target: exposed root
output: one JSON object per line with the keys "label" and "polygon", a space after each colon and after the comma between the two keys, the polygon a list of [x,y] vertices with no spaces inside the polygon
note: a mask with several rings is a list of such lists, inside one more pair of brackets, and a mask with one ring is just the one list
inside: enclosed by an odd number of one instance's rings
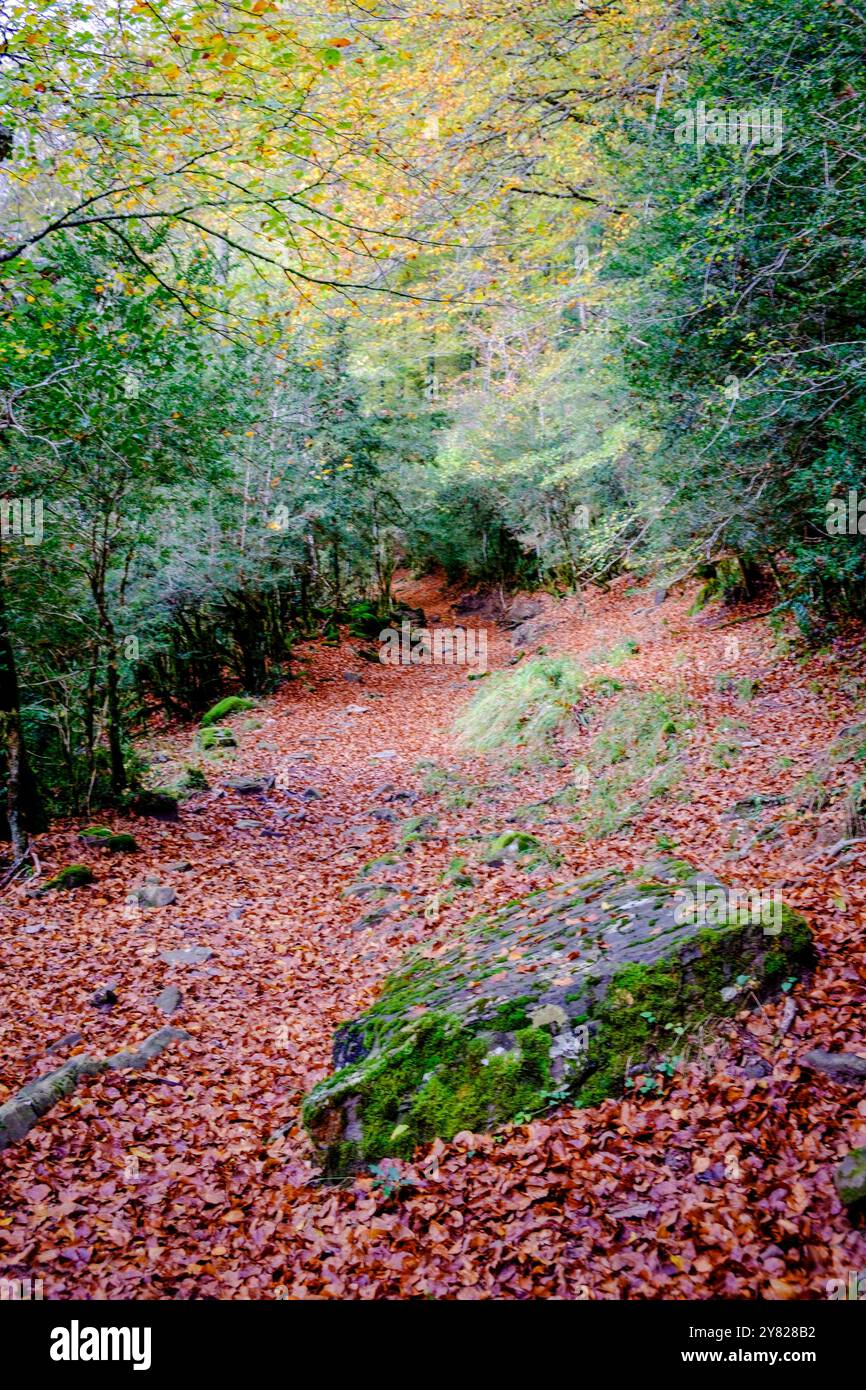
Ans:
{"label": "exposed root", "polygon": [[108,1070],[143,1069],[172,1042],[189,1039],[190,1034],[183,1029],[167,1026],[150,1035],[136,1051],[122,1051],[104,1059],[96,1059],[83,1055],[71,1058],[59,1068],[27,1084],[0,1108],[0,1151],[23,1138],[56,1103],[73,1092],[82,1077],[96,1075]]}

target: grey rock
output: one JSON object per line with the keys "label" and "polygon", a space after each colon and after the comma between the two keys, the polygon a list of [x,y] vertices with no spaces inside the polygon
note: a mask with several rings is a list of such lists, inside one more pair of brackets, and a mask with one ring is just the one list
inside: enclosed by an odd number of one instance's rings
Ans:
{"label": "grey rock", "polygon": [[828,1076],[833,1080],[843,1084],[866,1083],[866,1058],[855,1054],[832,1052],[817,1049],[806,1053],[800,1060],[800,1064],[812,1070],[817,1070]]}
{"label": "grey rock", "polygon": [[46,1050],[49,1054],[69,1049],[80,1044],[83,1040],[83,1034],[77,1032],[73,1032],[65,1035],[50,1045]]}
{"label": "grey rock", "polygon": [[514,645],[519,648],[535,645],[544,634],[550,630],[550,623],[532,622],[523,624],[515,629],[511,634]]}
{"label": "grey rock", "polygon": [[272,786],[275,780],[273,776],[262,776],[258,777],[248,776],[240,776],[226,779],[224,786],[229,789],[234,790],[244,795],[265,792]]}
{"label": "grey rock", "polygon": [[168,950],[160,952],[160,959],[171,965],[192,965],[203,964],[213,956],[213,950],[206,947],[193,946]]}
{"label": "grey rock", "polygon": [[173,984],[163,989],[154,1002],[156,1008],[168,1016],[174,1013],[182,1003],[183,995],[180,989]]}
{"label": "grey rock", "polygon": [[398,755],[396,750],[388,749],[369,754],[371,760],[384,761],[396,759]]}
{"label": "grey rock", "polygon": [[357,684],[363,684],[363,677],[358,673],[352,672],[344,672],[343,679],[350,683]]}
{"label": "grey rock", "polygon": [[752,1079],[761,1079],[771,1074],[772,1068],[764,1059],[758,1056],[752,1056],[748,1058],[744,1058],[741,1064],[743,1072]]}
{"label": "grey rock", "polygon": [[511,625],[522,624],[536,617],[541,610],[541,605],[536,601],[524,598],[514,600],[507,608],[505,616],[505,623]]}
{"label": "grey rock", "polygon": [[155,907],[165,906],[175,902],[177,898],[176,890],[168,885],[161,885],[157,883],[148,883],[141,887],[133,890],[129,898],[140,906]]}
{"label": "grey rock", "polygon": [[91,1003],[97,1007],[110,1007],[118,1003],[118,998],[113,988],[108,986],[98,988],[91,997]]}

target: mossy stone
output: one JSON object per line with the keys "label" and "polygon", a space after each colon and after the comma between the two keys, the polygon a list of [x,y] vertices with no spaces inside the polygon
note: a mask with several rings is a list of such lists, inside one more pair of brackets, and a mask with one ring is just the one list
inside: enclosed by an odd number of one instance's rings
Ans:
{"label": "mossy stone", "polygon": [[176,820],[178,816],[178,800],[176,794],[166,789],[157,788],[153,789],[143,789],[134,794],[130,801],[130,809],[140,816],[166,820]]}
{"label": "mossy stone", "polygon": [[478,1131],[539,1110],[567,1095],[584,1106],[621,1091],[630,1065],[646,1060],[649,1067],[683,1049],[682,1038],[710,1018],[742,1007],[744,988],[760,995],[777,987],[812,959],[811,932],[802,917],[784,907],[771,931],[733,910],[729,925],[716,926],[679,910],[680,894],[723,885],[678,859],[642,867],[631,878],[618,870],[600,871],[576,882],[543,889],[422,943],[386,981],[377,1002],[364,1014],[340,1027],[335,1038],[335,1073],[317,1086],[304,1102],[303,1117],[327,1176],[338,1177],[386,1156],[409,1156],[417,1144],[464,1129]]}
{"label": "mossy stone", "polygon": [[866,1147],[862,1147],[849,1152],[837,1167],[834,1174],[834,1183],[840,1199],[848,1208],[866,1202]]}
{"label": "mossy stone", "polygon": [[73,864],[63,868],[44,885],[46,889],[70,890],[93,883],[95,878],[93,872],[87,865]]}
{"label": "mossy stone", "polygon": [[127,832],[113,832],[109,829],[104,827],[89,827],[80,833],[80,838],[86,843],[95,843],[113,852],[137,852],[139,847],[133,835]]}
{"label": "mossy stone", "polygon": [[228,747],[236,747],[237,743],[233,733],[230,729],[221,727],[207,727],[202,729],[200,736],[200,743],[203,750],[209,751],[215,748]]}
{"label": "mossy stone", "polygon": [[254,707],[254,702],[246,697],[230,696],[221,700],[204,715],[201,720],[201,725],[206,728],[218,723],[222,719],[236,713],[250,709]]}

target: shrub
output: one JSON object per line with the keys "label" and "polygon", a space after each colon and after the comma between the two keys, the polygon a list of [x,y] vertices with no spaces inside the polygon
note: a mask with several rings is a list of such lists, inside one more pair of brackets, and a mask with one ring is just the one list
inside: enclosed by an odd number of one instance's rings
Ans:
{"label": "shrub", "polygon": [[490,750],[506,744],[542,745],[576,721],[584,722],[578,711],[586,689],[586,678],[580,667],[570,658],[539,657],[525,663],[510,673],[494,673],[457,719],[457,729],[463,743],[478,750]]}

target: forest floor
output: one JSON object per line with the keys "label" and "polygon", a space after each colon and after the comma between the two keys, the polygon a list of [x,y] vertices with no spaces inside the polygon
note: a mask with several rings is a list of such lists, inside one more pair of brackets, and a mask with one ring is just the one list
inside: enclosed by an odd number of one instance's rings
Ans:
{"label": "forest floor", "polygon": [[[657,605],[651,590],[625,581],[586,599],[539,599],[543,645],[605,671],[605,646],[638,644],[615,673],[642,688],[684,683],[698,713],[678,794],[651,802],[627,830],[593,841],[556,801],[537,806],[568,782],[571,768],[530,759],[490,760],[459,749],[452,720],[477,687],[459,667],[387,667],[360,660],[357,640],[300,647],[295,679],[232,723],[239,747],[207,758],[211,787],[184,802],[178,823],[117,816],[104,822],[134,832],[141,852],[116,856],[79,843],[80,823],[55,826],[36,841],[44,876],[71,861],[93,866],[93,886],[38,896],[19,885],[0,902],[2,993],[0,1100],[74,1053],[101,1057],[138,1043],[167,1021],[190,1032],[143,1071],[119,1071],[85,1081],[0,1160],[0,1276],[42,1278],[46,1298],[709,1298],[826,1298],[828,1281],[866,1268],[866,1234],[846,1216],[832,1185],[833,1166],[850,1147],[866,1144],[866,1093],[798,1065],[809,1047],[866,1053],[866,843],[847,845],[833,786],[835,741],[865,703],[862,633],[852,632],[815,655],[786,644],[747,609],[688,611],[695,594],[678,591]],[[398,1188],[374,1173],[339,1188],[321,1184],[298,1116],[302,1095],[328,1072],[334,1027],[364,1008],[406,948],[431,932],[555,877],[564,880],[605,862],[629,867],[660,854],[660,843],[734,884],[778,888],[813,924],[819,964],[786,995],[749,1008],[711,1032],[660,1094],[634,1094],[582,1112],[564,1105],[529,1123],[434,1145],[400,1168]],[[518,811],[519,824],[562,854],[557,869],[483,864],[476,850]],[[352,889],[364,864],[389,853],[398,909],[370,923]],[[154,730],[145,750],[165,782],[196,757],[194,728]],[[456,598],[435,582],[400,581],[398,595],[448,624]],[[177,892],[173,904],[142,910],[126,900],[147,873]],[[279,772],[278,786],[259,795],[225,787],[226,777]],[[516,653],[510,636],[489,623],[491,666],[504,666]],[[787,798],[752,822],[731,808],[754,794]],[[195,945],[212,952],[201,964],[166,964],[160,953]],[[180,987],[183,1002],[168,1021],[153,1002],[168,984]],[[445,891],[457,855],[474,886]],[[416,840],[405,823],[416,816],[436,817]],[[108,986],[118,1002],[94,1005],[93,992]]]}

